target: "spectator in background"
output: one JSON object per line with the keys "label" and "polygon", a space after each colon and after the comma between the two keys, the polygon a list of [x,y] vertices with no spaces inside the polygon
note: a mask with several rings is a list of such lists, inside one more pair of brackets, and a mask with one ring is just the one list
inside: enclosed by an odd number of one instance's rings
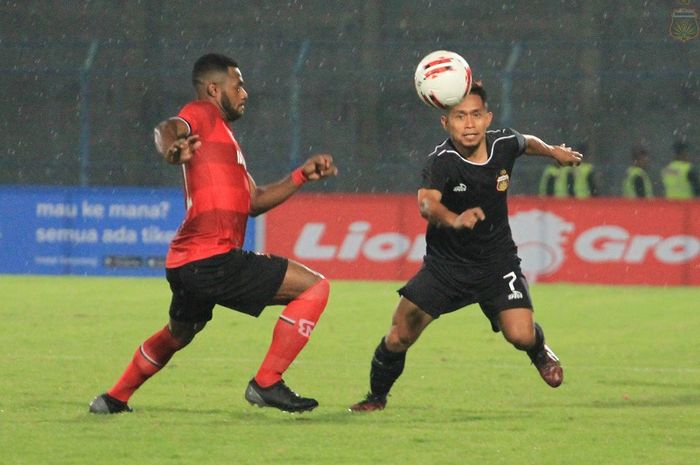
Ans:
{"label": "spectator in background", "polygon": [[631,166],[628,167],[625,178],[623,182],[623,195],[627,198],[653,198],[653,190],[651,180],[646,170],[649,164],[649,154],[646,148],[642,146],[634,146],[631,151]]}
{"label": "spectator in background", "polygon": [[550,196],[562,198],[574,196],[573,186],[574,182],[574,177],[572,168],[568,166],[560,166],[556,164],[550,164],[545,169],[542,174],[539,185],[539,195],[544,196]]}
{"label": "spectator in background", "polygon": [[697,171],[690,162],[689,145],[683,141],[678,141],[673,144],[674,158],[662,171],[662,179],[665,191],[665,197],[669,199],[688,199],[700,197],[700,184]]}
{"label": "spectator in background", "polygon": [[570,170],[573,178],[573,195],[575,198],[582,199],[599,196],[599,174],[591,160],[593,158],[592,153],[586,143],[581,143],[575,148],[578,152],[586,154],[584,161],[578,166],[576,170]]}

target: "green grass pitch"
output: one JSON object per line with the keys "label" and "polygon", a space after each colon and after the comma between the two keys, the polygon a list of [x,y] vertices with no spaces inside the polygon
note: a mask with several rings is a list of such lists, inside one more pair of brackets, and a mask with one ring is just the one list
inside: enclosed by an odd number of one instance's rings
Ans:
{"label": "green grass pitch", "polygon": [[169,290],[164,279],[0,276],[0,343],[0,464],[353,464],[538,464],[632,465],[697,464],[700,457],[700,289],[555,285],[536,284],[532,289],[536,315],[565,367],[565,383],[558,389],[547,388],[525,356],[493,333],[476,305],[446,316],[431,325],[408,355],[406,371],[395,387],[384,412],[351,415],[345,408],[366,394],[371,353],[388,327],[397,298],[395,282],[333,282],[330,303],[311,340],[284,378],[295,391],[318,398],[321,406],[311,413],[295,415],[249,406],[243,399],[244,388],[265,354],[279,307],[268,308],[258,320],[219,307],[207,329],[131,399],[135,414],[96,417],[87,413],[88,402],[115,382],[139,343],[166,323]]}

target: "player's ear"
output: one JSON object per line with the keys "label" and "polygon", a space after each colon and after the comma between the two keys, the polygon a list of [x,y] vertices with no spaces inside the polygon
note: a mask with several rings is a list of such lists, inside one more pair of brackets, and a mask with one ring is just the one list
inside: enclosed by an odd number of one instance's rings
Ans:
{"label": "player's ear", "polygon": [[487,125],[485,126],[489,127],[491,124],[493,117],[493,113],[489,111],[486,115],[486,119]]}
{"label": "player's ear", "polygon": [[214,82],[208,82],[206,86],[207,95],[214,98],[218,95],[219,91],[218,85]]}
{"label": "player's ear", "polygon": [[441,123],[442,126],[445,131],[448,131],[448,127],[447,125],[448,119],[446,114],[442,114],[440,119]]}

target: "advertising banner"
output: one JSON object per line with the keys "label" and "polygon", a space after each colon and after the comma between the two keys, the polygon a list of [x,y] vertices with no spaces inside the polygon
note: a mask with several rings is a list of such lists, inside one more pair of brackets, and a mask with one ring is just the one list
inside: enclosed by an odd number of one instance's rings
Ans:
{"label": "advertising banner", "polygon": [[[522,268],[530,281],[617,284],[700,285],[700,201],[644,201],[621,199],[564,200],[535,197],[514,197],[509,200],[511,229],[522,260]],[[406,280],[418,270],[425,250],[425,221],[420,217],[415,195],[389,195],[335,194],[331,195],[299,195],[264,215],[264,229],[259,230],[258,249],[296,259],[331,278]]]}
{"label": "advertising banner", "polygon": [[260,234],[258,247],[265,252],[279,254],[292,258],[331,278],[354,279],[404,279],[411,276],[417,269],[425,252],[425,222],[418,213],[415,197],[403,195],[297,195],[283,205],[265,214],[264,234]]}
{"label": "advertising banner", "polygon": [[[531,281],[617,284],[700,285],[700,201],[640,201],[621,199],[561,200],[535,197],[512,197],[510,201],[510,223],[525,273]],[[0,273],[162,276],[164,259],[169,242],[185,214],[181,189],[14,187],[0,187]],[[334,279],[407,280],[418,270],[425,252],[425,220],[419,216],[415,195],[300,194],[248,224],[245,248],[290,257]]]}
{"label": "advertising banner", "polygon": [[700,202],[654,200],[656,201],[613,199],[566,200],[544,200],[540,198],[514,198],[510,210],[510,221],[525,273],[533,279],[549,282],[556,281],[605,284],[700,285]]}
{"label": "advertising banner", "polygon": [[[164,276],[164,261],[170,239],[175,233],[185,214],[183,193],[180,189],[154,188],[71,188],[10,186],[0,188],[0,273]],[[245,247],[253,248],[254,223],[250,221]]]}

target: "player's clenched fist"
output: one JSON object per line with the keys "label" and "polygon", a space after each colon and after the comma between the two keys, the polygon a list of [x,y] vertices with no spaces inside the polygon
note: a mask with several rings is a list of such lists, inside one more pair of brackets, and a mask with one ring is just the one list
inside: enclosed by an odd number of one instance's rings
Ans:
{"label": "player's clenched fist", "polygon": [[461,229],[465,228],[472,229],[474,228],[477,222],[485,219],[485,215],[483,211],[479,206],[474,208],[468,209],[463,212],[454,219],[453,224],[454,229]]}
{"label": "player's clenched fist", "polygon": [[319,154],[311,157],[304,163],[301,168],[304,175],[307,180],[314,181],[329,176],[337,175],[338,171],[337,167],[334,165],[332,156],[329,154]]}

